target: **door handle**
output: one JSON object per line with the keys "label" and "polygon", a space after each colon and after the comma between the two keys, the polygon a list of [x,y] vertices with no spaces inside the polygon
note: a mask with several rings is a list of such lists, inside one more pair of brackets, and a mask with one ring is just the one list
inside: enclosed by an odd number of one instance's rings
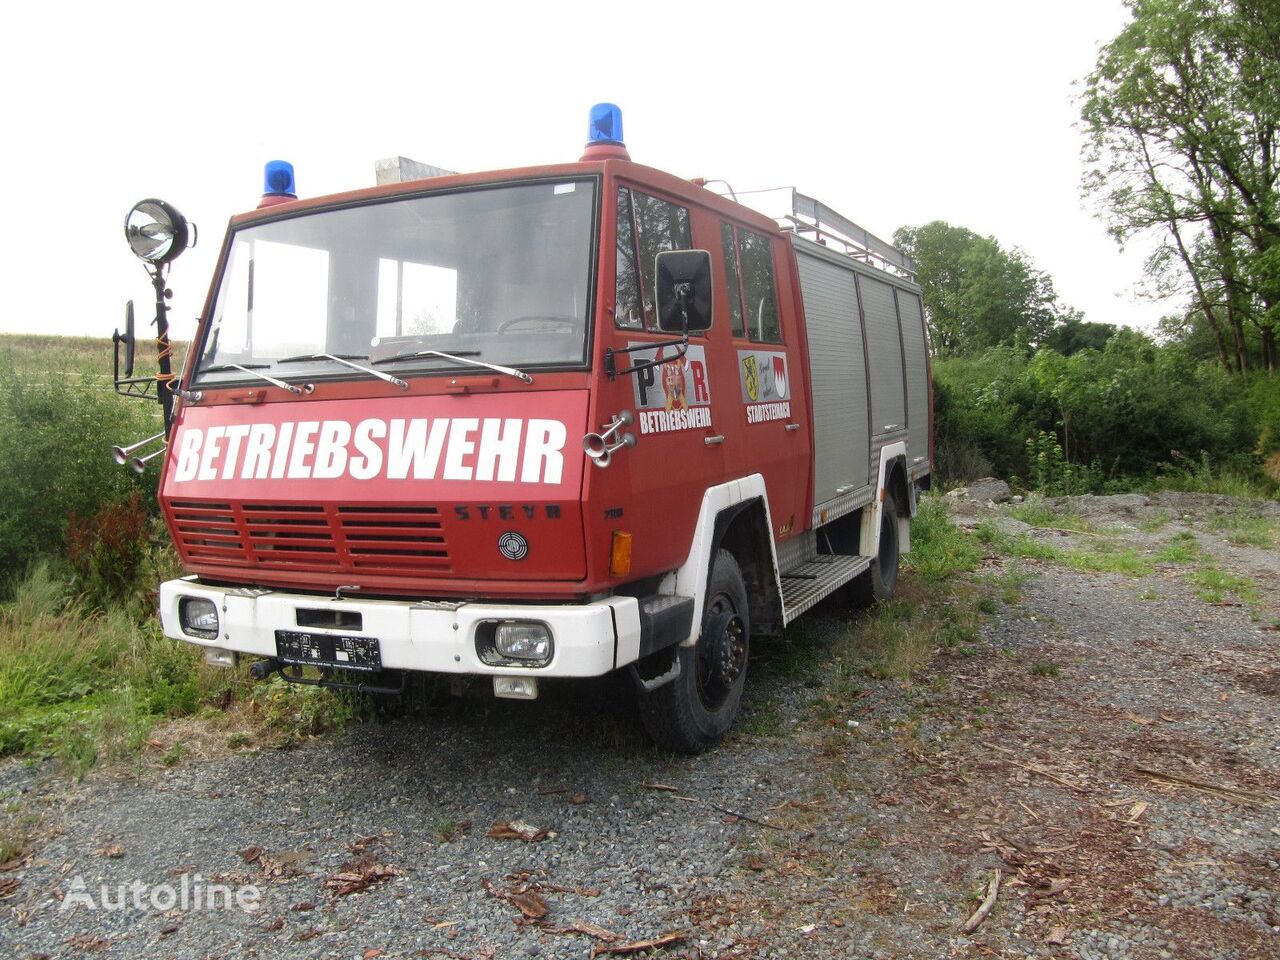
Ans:
{"label": "door handle", "polygon": [[725,441],[725,435],[712,435],[704,438],[704,445],[711,446],[721,444]]}
{"label": "door handle", "polygon": [[792,422],[794,423],[788,423],[785,427],[786,432],[793,432],[799,430],[802,426],[798,423]]}

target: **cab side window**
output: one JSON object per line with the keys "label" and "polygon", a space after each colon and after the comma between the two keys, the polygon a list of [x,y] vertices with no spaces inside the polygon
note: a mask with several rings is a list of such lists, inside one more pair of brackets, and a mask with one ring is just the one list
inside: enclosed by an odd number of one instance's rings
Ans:
{"label": "cab side window", "polygon": [[657,330],[657,321],[654,297],[654,272],[656,255],[661,251],[692,248],[689,214],[687,208],[624,187],[619,189],[617,199],[617,230],[615,323],[619,328]]}
{"label": "cab side window", "polygon": [[721,235],[727,282],[727,301],[729,306],[732,336],[741,338],[745,336],[742,308],[740,272],[738,261],[734,227],[730,224],[721,221]]}
{"label": "cab side window", "polygon": [[773,266],[771,241],[766,237],[746,229],[722,222],[721,227],[733,335],[764,343],[782,343]]}

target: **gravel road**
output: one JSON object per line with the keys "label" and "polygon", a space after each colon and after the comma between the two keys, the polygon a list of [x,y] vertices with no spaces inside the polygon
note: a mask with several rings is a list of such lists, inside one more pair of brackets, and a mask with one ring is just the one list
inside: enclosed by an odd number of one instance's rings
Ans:
{"label": "gravel road", "polygon": [[[705,757],[670,759],[650,748],[617,690],[587,684],[564,687],[532,705],[473,698],[427,703],[413,719],[355,725],[340,736],[290,750],[221,749],[208,759],[99,771],[75,785],[51,770],[12,762],[0,768],[0,795],[42,811],[42,830],[29,858],[0,873],[0,950],[9,957],[580,957],[653,939],[655,956],[844,958],[849,957],[1050,956],[1133,958],[1280,957],[1280,550],[1229,543],[1215,519],[1280,507],[1170,495],[1052,502],[1049,506],[1105,529],[1105,534],[1028,529],[1002,508],[957,503],[958,522],[972,527],[987,519],[1056,548],[1090,551],[1101,539],[1146,557],[1191,541],[1235,586],[1210,602],[1189,575],[1204,564],[1159,563],[1144,577],[1082,571],[1057,562],[991,556],[964,584],[990,613],[974,642],[939,648],[909,683],[861,676],[834,718],[811,705],[831,685],[820,639],[811,641],[819,667],[798,670],[759,645],[741,732]],[[165,898],[186,886],[250,891],[248,909],[182,909]],[[850,629],[841,610],[825,609],[804,629],[807,637],[826,638]],[[973,934],[960,931],[1000,870],[995,907]],[[104,909],[121,884],[140,891],[141,908]],[[495,823],[531,838],[492,838]]]}

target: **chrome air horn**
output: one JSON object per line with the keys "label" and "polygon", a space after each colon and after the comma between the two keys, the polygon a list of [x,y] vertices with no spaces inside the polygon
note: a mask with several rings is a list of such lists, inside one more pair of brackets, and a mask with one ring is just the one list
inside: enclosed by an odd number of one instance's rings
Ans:
{"label": "chrome air horn", "polygon": [[166,433],[162,432],[126,447],[116,446],[112,448],[113,457],[116,463],[122,466],[130,462],[131,454],[135,451],[165,437]]}
{"label": "chrome air horn", "polygon": [[143,457],[134,457],[129,462],[129,467],[137,473],[141,474],[145,471],[147,462],[165,453],[168,448],[166,442],[161,448]]}
{"label": "chrome air horn", "polygon": [[614,439],[625,426],[631,425],[634,421],[634,417],[630,410],[625,410],[613,417],[610,423],[599,433],[588,433],[583,439],[583,447],[587,456],[591,458],[595,465],[602,468],[609,466],[613,453],[625,447],[633,447],[636,443],[636,436],[630,433],[622,433],[619,439]]}

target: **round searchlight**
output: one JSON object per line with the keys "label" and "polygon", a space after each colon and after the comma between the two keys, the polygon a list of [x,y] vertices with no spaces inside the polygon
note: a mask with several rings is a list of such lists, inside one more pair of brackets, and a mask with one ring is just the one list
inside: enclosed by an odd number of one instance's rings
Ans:
{"label": "round searchlight", "polygon": [[133,253],[145,262],[153,264],[164,264],[176,258],[189,246],[192,238],[192,228],[176,208],[160,199],[145,199],[134,205],[127,216],[125,226],[126,238]]}

